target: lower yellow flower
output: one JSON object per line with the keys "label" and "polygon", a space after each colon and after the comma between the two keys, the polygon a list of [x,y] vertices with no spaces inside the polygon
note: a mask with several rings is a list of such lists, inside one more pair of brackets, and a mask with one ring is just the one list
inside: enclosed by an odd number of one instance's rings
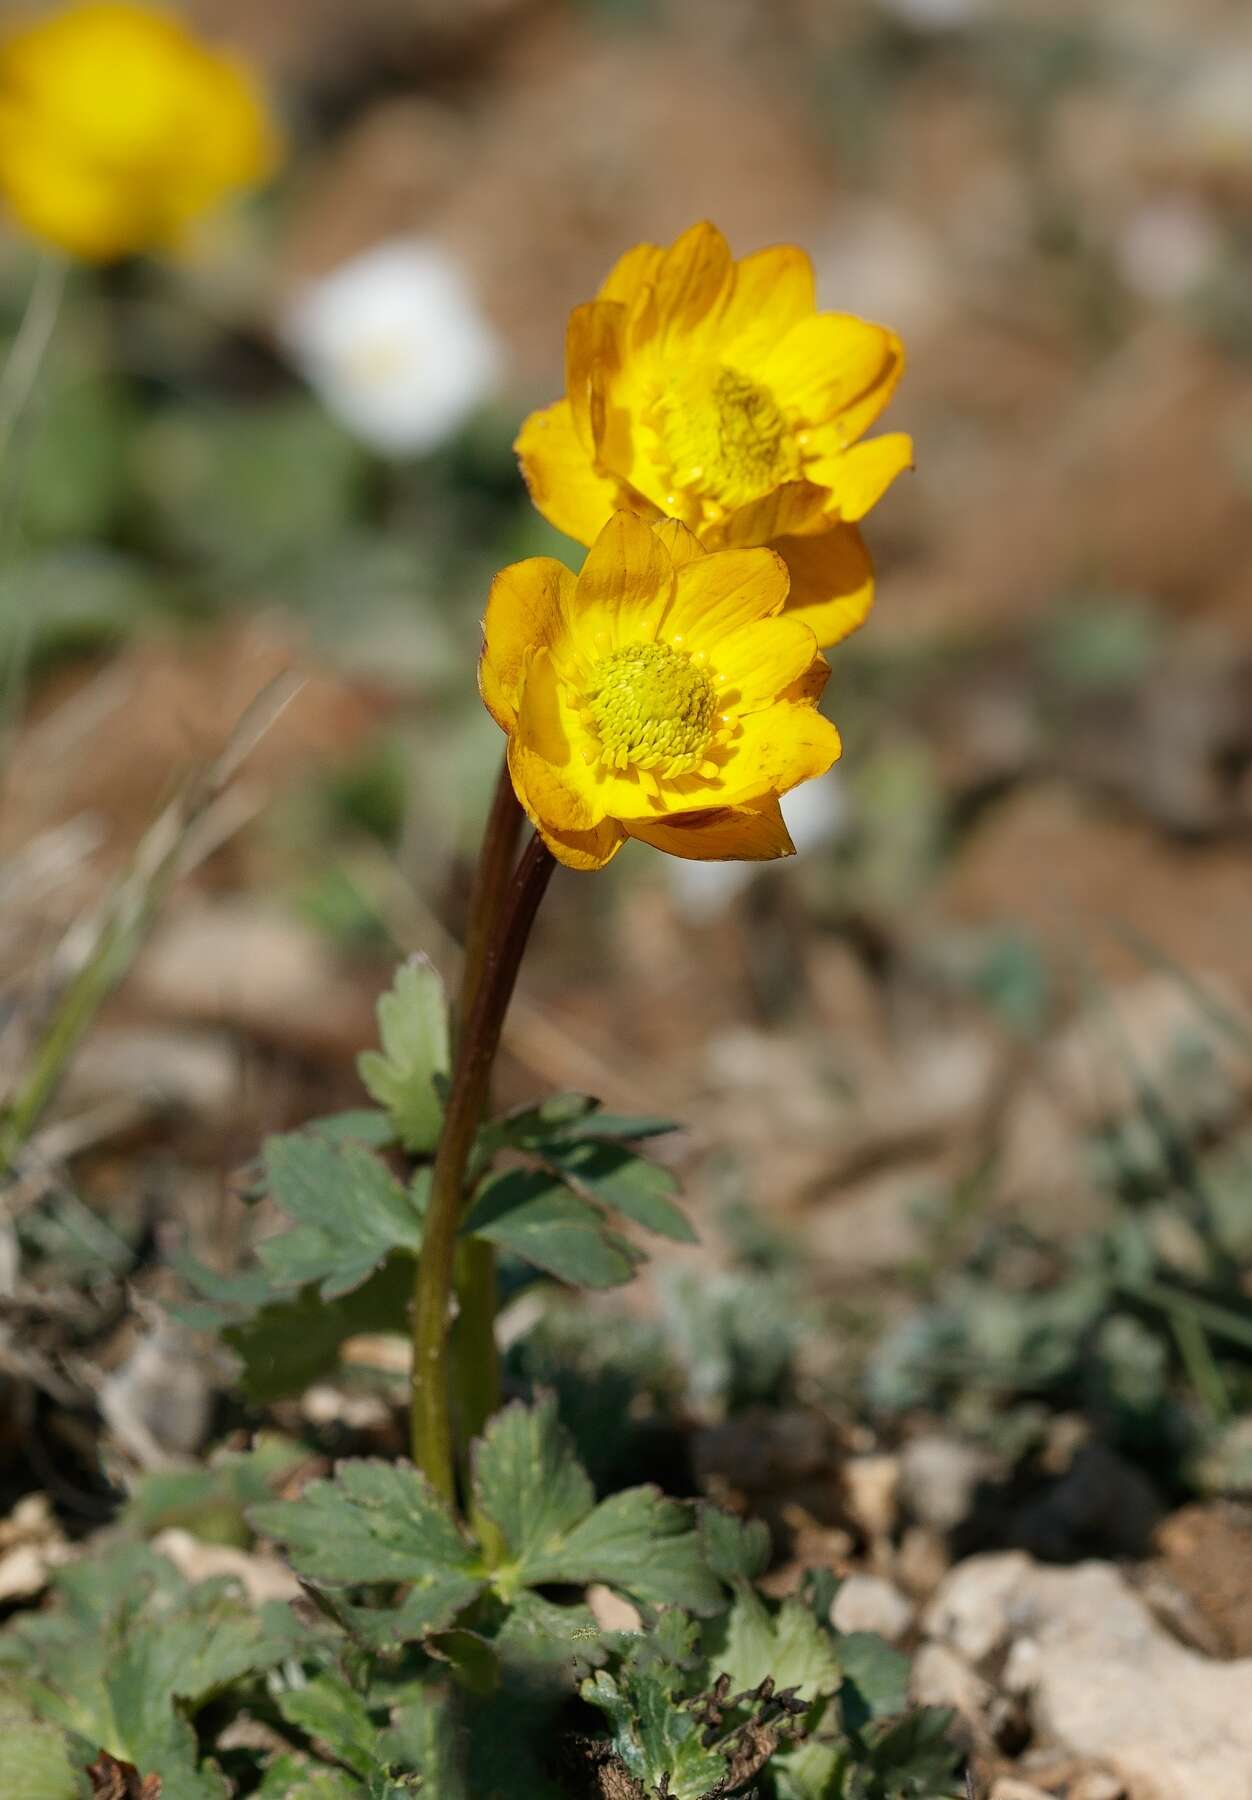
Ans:
{"label": "lower yellow flower", "polygon": [[576,869],[602,868],[630,836],[680,857],[710,860],[761,860],[794,853],[778,804],[779,795],[830,768],[840,753],[839,733],[815,708],[829,671],[810,627],[783,612],[789,590],[786,566],[764,547],[707,552],[687,527],[672,519],[652,526],[633,514],[618,511],[599,534],[578,577],[553,558],[535,558],[510,566],[496,577],[487,606],[479,681],[485,703],[508,737],[508,765],[519,800],[558,861]]}
{"label": "lower yellow flower", "polygon": [[277,136],[246,68],[204,46],[169,13],[123,0],[82,0],[0,37],[0,191],[14,216],[32,234],[89,261],[110,261],[131,253],[175,246],[193,220],[267,175],[277,156]]}

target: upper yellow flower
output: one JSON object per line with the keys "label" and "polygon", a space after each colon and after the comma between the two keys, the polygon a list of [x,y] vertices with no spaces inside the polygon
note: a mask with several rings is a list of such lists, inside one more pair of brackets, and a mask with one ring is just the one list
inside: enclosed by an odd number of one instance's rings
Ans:
{"label": "upper yellow flower", "polygon": [[88,261],[104,261],[177,244],[190,222],[265,175],[276,158],[277,138],[255,85],[243,65],[200,44],[172,15],[123,0],[85,0],[0,37],[0,191],[16,218],[33,234]]}
{"label": "upper yellow flower", "polygon": [[567,398],[528,418],[515,445],[535,504],[553,525],[588,544],[616,508],[683,521],[708,548],[770,544],[786,559],[791,575],[790,609],[805,619],[823,645],[833,644],[863,621],[873,598],[872,566],[856,525],[913,457],[911,440],[899,433],[857,442],[886,406],[903,368],[903,347],[894,332],[847,315],[816,313],[812,265],[803,251],[790,245],[765,249],[736,263],[717,228],[702,222],[666,249],[643,243],[621,257],[594,301],[574,309],[566,342]]}
{"label": "upper yellow flower", "polygon": [[782,612],[789,592],[786,566],[769,548],[709,551],[677,520],[651,526],[635,515],[618,511],[598,535],[577,578],[554,558],[535,558],[507,567],[495,577],[487,608],[479,682],[484,701],[508,737],[509,769],[519,799],[554,855],[567,866],[591,870],[607,863],[629,835],[676,855],[697,859],[764,859],[793,853],[777,797],[804,780],[824,773],[840,755],[839,734],[815,709],[829,670],[809,626]]}

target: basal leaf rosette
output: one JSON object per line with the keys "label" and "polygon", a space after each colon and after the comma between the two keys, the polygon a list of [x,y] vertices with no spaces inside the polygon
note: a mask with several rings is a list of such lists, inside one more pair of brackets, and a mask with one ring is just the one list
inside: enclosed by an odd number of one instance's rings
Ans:
{"label": "basal leaf rosette", "polygon": [[122,0],[82,0],[0,34],[0,191],[10,211],[28,232],[84,260],[106,262],[137,252],[174,248],[194,220],[268,175],[278,156],[278,137],[250,71],[241,62],[200,42],[168,11]]}
{"label": "basal leaf rosette", "polygon": [[785,611],[789,578],[782,557],[766,547],[709,551],[677,520],[652,526],[629,512],[616,512],[597,537],[577,578],[554,558],[534,558],[503,569],[492,584],[478,681],[487,706],[508,737],[509,769],[518,798],[556,859],[575,869],[600,869],[631,836],[677,856],[700,860],[762,860],[794,853],[777,801],[790,788],[829,769],[840,753],[839,733],[815,708],[829,671],[809,624]]}
{"label": "basal leaf rosette", "polygon": [[590,545],[614,510],[625,508],[648,518],[677,517],[709,548],[772,545],[791,571],[790,610],[811,626],[821,646],[833,644],[861,624],[873,600],[873,570],[857,525],[912,459],[911,439],[899,432],[860,441],[885,408],[903,371],[903,346],[894,331],[849,315],[817,312],[813,268],[805,252],[790,244],[767,248],[736,262],[719,230],[701,222],[668,247],[640,244],[620,258],[595,300],[574,309],[565,342],[567,397],[528,418],[515,445],[533,500],[545,517],[577,541]]}

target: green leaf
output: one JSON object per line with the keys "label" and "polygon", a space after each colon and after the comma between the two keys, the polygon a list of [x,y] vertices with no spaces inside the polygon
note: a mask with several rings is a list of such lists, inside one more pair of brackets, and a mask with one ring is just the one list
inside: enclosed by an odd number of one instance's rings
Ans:
{"label": "green leaf", "polygon": [[840,1686],[841,1668],[832,1633],[815,1619],[808,1605],[796,1595],[786,1599],[773,1615],[758,1594],[742,1583],[726,1621],[719,1621],[710,1655],[711,1667],[729,1674],[732,1691],[754,1689],[769,1676],[779,1690],[795,1689],[800,1698],[809,1702],[834,1693]]}
{"label": "green leaf", "polygon": [[126,498],[128,483],[127,454],[130,423],[128,397],[133,390],[117,380],[76,371],[77,379],[54,379],[44,387],[39,425],[23,448],[22,524],[30,534],[62,544],[68,539],[107,538]]}
{"label": "green leaf", "polygon": [[372,1720],[363,1698],[338,1676],[325,1672],[315,1676],[301,1686],[288,1689],[277,1696],[277,1705],[284,1720],[305,1732],[308,1737],[364,1780],[369,1780],[377,1769],[379,1729]]}
{"label": "green leaf", "polygon": [[910,1659],[875,1632],[856,1632],[837,1635],[837,1653],[844,1679],[839,1690],[840,1714],[845,1727],[860,1729],[869,1721],[900,1714],[907,1708],[910,1672]]}
{"label": "green leaf", "polygon": [[487,1182],[462,1229],[467,1235],[475,1234],[570,1284],[594,1288],[612,1287],[630,1281],[641,1256],[634,1247],[606,1227],[597,1209],[567,1190],[555,1177],[539,1172],[515,1170]]}
{"label": "green leaf", "polygon": [[563,1135],[570,1138],[623,1141],[634,1142],[674,1133],[682,1128],[677,1122],[656,1116],[635,1116],[610,1114],[597,1110],[585,1120],[566,1129]]}
{"label": "green leaf", "polygon": [[383,1052],[366,1051],[358,1059],[358,1072],[369,1094],[388,1112],[403,1147],[415,1154],[425,1154],[436,1148],[444,1112],[437,1083],[447,1078],[450,1068],[450,1038],[447,999],[442,979],[432,963],[425,956],[415,956],[398,967],[391,990],[381,997],[376,1007]]}
{"label": "green leaf", "polygon": [[492,1646],[502,1663],[554,1667],[578,1663],[590,1668],[604,1659],[600,1630],[589,1608],[581,1605],[559,1605],[530,1590],[522,1590],[492,1640]]}
{"label": "green leaf", "polygon": [[459,1569],[447,1569],[419,1579],[396,1607],[367,1607],[338,1601],[334,1609],[343,1626],[362,1646],[377,1652],[391,1652],[407,1644],[424,1641],[433,1633],[444,1633],[482,1589],[483,1581],[479,1575],[468,1576]]}
{"label": "green leaf", "polygon": [[10,1795],[19,1800],[79,1800],[81,1789],[78,1773],[71,1761],[67,1741],[62,1731],[54,1726],[38,1723],[29,1712],[11,1707],[0,1692],[0,1795]]}
{"label": "green leaf", "polygon": [[109,1556],[88,1559],[56,1576],[57,1603],[50,1609],[12,1622],[0,1640],[13,1687],[38,1716],[162,1779],[164,1800],[221,1800],[226,1787],[215,1771],[198,1767],[197,1743],[189,1716],[236,1680],[262,1673],[294,1653],[299,1639],[291,1610],[275,1604],[252,1610],[229,1581],[213,1580],[191,1586],[166,1560],[139,1546],[128,1546]]}
{"label": "green leaf", "polygon": [[499,1533],[503,1556],[524,1570],[532,1562],[540,1562],[548,1546],[556,1544],[595,1507],[594,1489],[577,1459],[570,1437],[558,1420],[555,1396],[548,1394],[530,1408],[517,1401],[492,1417],[481,1440],[474,1446],[474,1489],[477,1509],[488,1516]]}
{"label": "green leaf", "polygon": [[740,1579],[752,1581],[764,1572],[769,1563],[771,1544],[769,1528],[762,1520],[744,1521],[714,1506],[703,1504],[699,1510],[699,1531],[706,1561],[714,1574],[729,1585]]}
{"label": "green leaf", "polygon": [[369,1459],[355,1459],[339,1463],[334,1480],[314,1481],[297,1500],[272,1502],[253,1508],[250,1516],[256,1529],[285,1543],[296,1570],[316,1582],[334,1585],[391,1582],[429,1583],[451,1575],[459,1576],[472,1594],[481,1583],[470,1550],[441,1501],[415,1467]]}
{"label": "green leaf", "polygon": [[270,1764],[256,1793],[256,1800],[364,1800],[365,1790],[357,1780],[344,1771],[317,1765],[305,1758],[292,1755],[283,1755]]}
{"label": "green leaf", "polygon": [[687,1506],[666,1498],[654,1487],[638,1487],[610,1496],[555,1549],[529,1565],[527,1579],[534,1584],[551,1581],[601,1582],[614,1587],[645,1604],[678,1606],[700,1615],[714,1614],[725,1605],[721,1586],[707,1565]]}
{"label": "green leaf", "polygon": [[143,1476],[121,1510],[119,1523],[147,1537],[170,1527],[182,1527],[207,1542],[245,1547],[252,1539],[244,1518],[244,1507],[271,1497],[274,1489],[307,1458],[308,1452],[302,1446],[277,1434],[261,1433],[249,1451],[217,1451],[207,1465],[185,1470],[158,1471]]}
{"label": "green leaf", "polygon": [[31,633],[30,659],[37,666],[58,657],[94,650],[133,633],[160,616],[162,593],[151,566],[98,544],[70,544],[13,560],[0,574],[0,633],[10,634],[19,624]]}
{"label": "green leaf", "polygon": [[636,1141],[677,1131],[675,1122],[655,1117],[628,1117],[601,1112],[598,1100],[582,1094],[567,1093],[550,1096],[536,1104],[524,1106],[493,1120],[483,1135],[492,1149],[507,1145],[519,1149],[540,1150],[592,1140]]}
{"label": "green leaf", "polygon": [[[488,1800],[481,1787],[466,1780],[466,1757],[473,1754],[476,1731],[469,1727],[464,1713],[465,1695],[451,1684],[409,1683],[403,1691],[388,1696],[392,1725],[382,1741],[389,1763],[421,1771],[422,1778],[416,1789],[430,1800]],[[513,1768],[517,1774],[519,1760],[524,1770],[526,1757],[517,1755],[518,1745],[515,1736]],[[484,1719],[491,1720],[497,1703],[495,1699],[482,1710]],[[517,1792],[529,1794],[529,1788],[520,1783]]]}
{"label": "green leaf", "polygon": [[396,1141],[396,1132],[392,1122],[386,1112],[368,1108],[353,1108],[308,1122],[306,1130],[333,1143],[353,1141],[378,1149],[385,1148]]}
{"label": "green leaf", "polygon": [[263,1153],[268,1191],[296,1223],[295,1228],[266,1240],[258,1246],[257,1257],[277,1289],[290,1289],[317,1282],[323,1299],[333,1299],[359,1286],[396,1249],[416,1254],[421,1248],[422,1215],[413,1193],[399,1185],[379,1157],[359,1142],[332,1143],[310,1132],[270,1138]]}
{"label": "green leaf", "polygon": [[431,1634],[424,1640],[426,1654],[448,1666],[459,1686],[478,1697],[487,1697],[498,1689],[500,1682],[500,1662],[494,1645],[477,1632],[462,1627]]}
{"label": "green leaf", "polygon": [[612,1208],[646,1229],[677,1242],[695,1243],[698,1237],[686,1217],[670,1198],[680,1186],[676,1176],[668,1169],[616,1144],[580,1141],[567,1146],[547,1144],[541,1152],[579,1189],[604,1205]]}
{"label": "green leaf", "polygon": [[490,1422],[475,1458],[475,1517],[485,1522],[482,1532],[495,1587],[503,1599],[512,1600],[521,1587],[605,1582],[647,1603],[680,1605],[698,1613],[713,1613],[724,1603],[720,1585],[707,1567],[688,1509],[647,1487],[625,1490],[595,1506],[593,1490],[558,1419],[554,1397],[545,1395],[531,1410],[512,1405]]}
{"label": "green leaf", "polygon": [[665,1686],[651,1673],[635,1673],[624,1691],[611,1674],[603,1669],[580,1685],[581,1697],[606,1715],[610,1728],[612,1746],[625,1769],[647,1796],[660,1792],[679,1800],[702,1800],[726,1780],[730,1767],[724,1758],[702,1746],[702,1726],[690,1712],[676,1706]]}
{"label": "green leaf", "polygon": [[947,1709],[920,1708],[876,1730],[864,1746],[859,1746],[847,1786],[849,1800],[939,1800],[966,1792],[953,1778],[960,1755],[950,1737],[954,1715]]}
{"label": "green leaf", "polygon": [[397,1254],[355,1291],[332,1301],[322,1300],[312,1285],[293,1297],[274,1300],[239,1323],[223,1329],[224,1342],[243,1360],[243,1394],[259,1405],[305,1390],[312,1382],[338,1368],[340,1347],[347,1339],[364,1331],[405,1330],[413,1279],[411,1259]]}
{"label": "green leaf", "polygon": [[484,1148],[490,1152],[505,1146],[520,1149],[532,1149],[563,1134],[567,1128],[574,1127],[597,1107],[598,1102],[589,1096],[563,1092],[514,1109],[490,1121],[479,1136]]}
{"label": "green leaf", "polygon": [[166,406],[148,413],[133,464],[145,531],[178,553],[222,566],[239,576],[281,573],[289,587],[291,559],[315,554],[324,562],[332,540],[359,511],[368,463],[359,448],[308,395],[295,393],[260,404],[211,410],[199,399],[195,404]]}

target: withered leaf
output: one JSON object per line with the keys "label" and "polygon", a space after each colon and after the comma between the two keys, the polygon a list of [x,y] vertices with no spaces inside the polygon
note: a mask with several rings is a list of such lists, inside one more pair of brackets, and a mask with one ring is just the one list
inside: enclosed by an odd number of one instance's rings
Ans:
{"label": "withered leaf", "polygon": [[94,1763],[87,1768],[93,1800],[161,1800],[162,1784],[160,1776],[153,1774],[142,1776],[133,1764],[118,1759],[102,1749]]}

